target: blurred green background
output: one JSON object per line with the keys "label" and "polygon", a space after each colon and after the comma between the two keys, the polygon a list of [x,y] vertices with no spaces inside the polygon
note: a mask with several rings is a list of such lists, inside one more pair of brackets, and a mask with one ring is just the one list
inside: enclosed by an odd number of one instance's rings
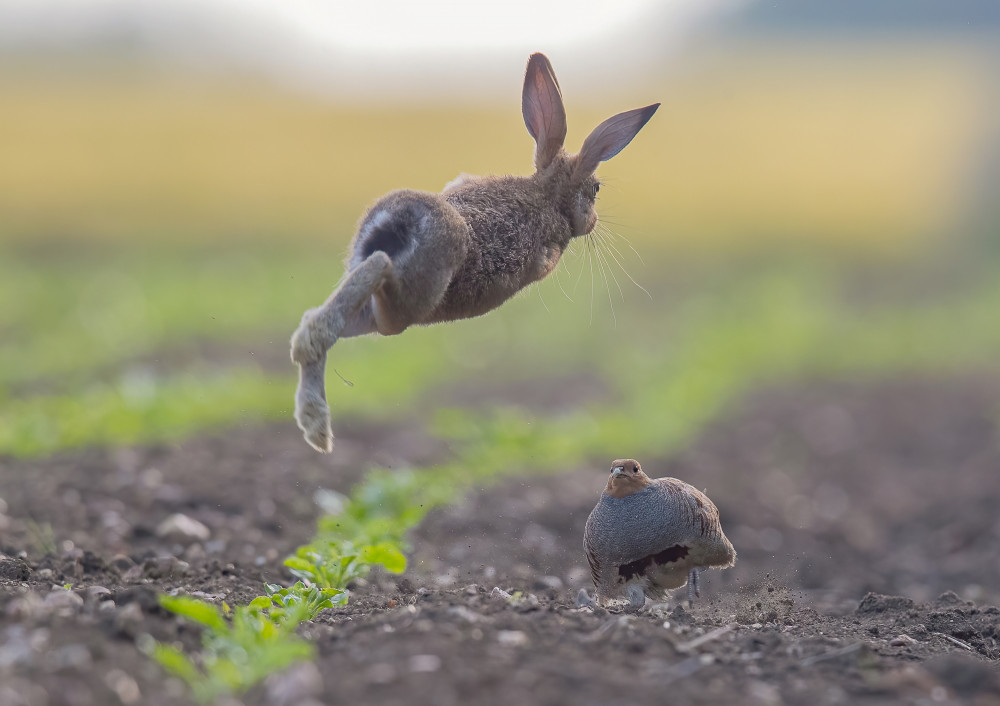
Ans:
{"label": "blurred green background", "polygon": [[[344,28],[339,7],[270,16],[267,2],[239,14],[224,5],[46,2],[1,5],[0,54],[0,454],[39,455],[70,447],[174,439],[272,418],[290,424],[295,369],[287,361],[287,341],[303,310],[324,300],[337,281],[354,222],[377,195],[401,186],[436,191],[459,173],[528,173],[532,146],[519,114],[521,72],[529,51],[546,50],[560,78],[568,109],[571,150],[605,116],[656,100],[664,105],[631,146],[600,170],[602,226],[594,237],[577,241],[555,275],[484,318],[387,337],[345,340],[332,351],[328,384],[335,417],[384,419],[442,405],[440,389],[468,389],[485,404],[506,382],[547,380],[567,389],[587,378],[606,392],[593,408],[554,412],[543,422],[557,424],[562,413],[590,415],[602,440],[656,453],[682,441],[736,395],[754,386],[819,377],[996,370],[1000,354],[1000,214],[994,193],[1000,173],[999,12],[990,2],[623,3],[615,22],[567,28],[557,3],[530,32],[476,48],[450,11],[428,4],[425,24],[408,28],[421,41],[385,49],[386,27]],[[495,7],[485,4],[474,25],[489,26]],[[630,401],[629,412],[608,412],[608,401]]]}

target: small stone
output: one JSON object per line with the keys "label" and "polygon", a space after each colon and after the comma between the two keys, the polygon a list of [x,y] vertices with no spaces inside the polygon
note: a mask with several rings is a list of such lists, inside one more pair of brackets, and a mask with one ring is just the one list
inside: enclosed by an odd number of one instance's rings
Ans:
{"label": "small stone", "polygon": [[536,594],[528,593],[515,598],[512,595],[512,604],[521,612],[529,612],[538,609],[541,604]]}
{"label": "small stone", "polygon": [[45,596],[44,602],[44,606],[53,612],[62,616],[68,616],[78,611],[84,604],[84,599],[80,596],[70,591],[62,589],[58,589]]}
{"label": "small stone", "polygon": [[128,584],[133,584],[142,583],[144,580],[144,575],[143,566],[137,565],[130,568],[122,574],[122,582]]}
{"label": "small stone", "polygon": [[113,597],[111,591],[105,587],[97,585],[86,587],[82,592],[87,600],[102,602],[112,600]]}
{"label": "small stone", "polygon": [[185,575],[190,567],[188,563],[181,560],[173,556],[166,556],[164,557],[158,557],[146,560],[142,566],[143,575],[147,578],[154,579],[166,578]]}
{"label": "small stone", "polygon": [[51,702],[46,689],[32,680],[13,677],[6,678],[0,682],[0,703],[12,706],[31,706],[35,704],[46,704]]}
{"label": "small stone", "polygon": [[523,646],[529,643],[528,637],[524,632],[517,630],[500,630],[497,634],[497,639],[499,644],[507,646]]}
{"label": "small stone", "polygon": [[183,559],[190,563],[201,561],[207,558],[207,553],[204,547],[201,543],[197,542],[190,545],[183,553]]}
{"label": "small stone", "polygon": [[491,594],[491,598],[498,598],[502,599],[507,600],[511,598],[511,594],[504,590],[499,587],[493,587]]}
{"label": "small stone", "polygon": [[469,623],[474,623],[480,620],[481,616],[468,608],[464,606],[455,606],[448,609],[447,613]]}
{"label": "small stone", "polygon": [[106,684],[118,697],[121,702],[127,706],[134,703],[138,702],[141,697],[141,693],[137,682],[129,675],[121,669],[114,668],[108,671],[104,678]]}
{"label": "small stone", "polygon": [[915,603],[910,599],[898,596],[890,596],[869,592],[862,600],[856,609],[856,613],[861,614],[876,614],[888,612],[900,612],[912,609]]}
{"label": "small stone", "polygon": [[13,666],[31,664],[35,658],[35,653],[39,651],[32,641],[23,625],[16,625],[7,628],[3,633],[3,639],[0,643],[0,670],[4,671]]}
{"label": "small stone", "polygon": [[902,634],[892,639],[889,643],[891,647],[892,646],[897,647],[906,646],[910,646],[916,644],[917,640],[905,634]]}
{"label": "small stone", "polygon": [[202,591],[191,591],[188,595],[208,601],[223,601],[227,595],[223,593],[215,594]]}
{"label": "small stone", "polygon": [[378,684],[386,684],[392,682],[397,677],[397,671],[393,665],[386,663],[375,663],[365,672],[365,678],[369,683]]}
{"label": "small stone", "polygon": [[276,706],[298,706],[314,696],[321,694],[324,686],[322,676],[318,668],[314,662],[309,661],[298,663],[279,673],[270,675],[265,682],[268,697],[267,703]]}
{"label": "small stone", "polygon": [[141,608],[138,603],[130,603],[116,610],[112,620],[112,625],[115,633],[129,637],[134,638],[139,634],[143,619],[143,613]]}
{"label": "small stone", "polygon": [[44,601],[36,592],[28,592],[20,597],[12,600],[7,604],[5,611],[6,615],[15,619],[25,620],[33,618],[45,612]]}
{"label": "small stone", "polygon": [[409,661],[410,671],[416,673],[428,673],[435,672],[440,669],[442,663],[440,658],[436,655],[427,654],[413,655]]}
{"label": "small stone", "polygon": [[49,667],[54,670],[73,669],[83,669],[89,666],[92,660],[91,654],[89,650],[85,645],[79,644],[67,644],[52,650],[48,653],[46,659]]}
{"label": "small stone", "polygon": [[667,603],[654,603],[648,607],[647,612],[650,616],[656,619],[665,619],[672,614],[672,610]]}
{"label": "small stone", "polygon": [[120,606],[125,606],[132,603],[137,603],[141,609],[148,611],[153,611],[159,608],[159,600],[157,591],[147,586],[137,586],[118,590],[114,595],[115,602]]}
{"label": "small stone", "polygon": [[210,538],[210,531],[208,527],[199,521],[178,512],[169,516],[156,527],[156,536],[183,543],[192,543],[196,541],[205,542]]}
{"label": "small stone", "polygon": [[51,581],[54,576],[54,571],[50,568],[44,568],[37,571],[37,578],[41,581]]}
{"label": "small stone", "polygon": [[935,603],[939,605],[950,606],[964,605],[966,603],[954,592],[949,590],[939,595],[935,601]]}
{"label": "small stone", "polygon": [[562,579],[557,576],[551,575],[545,575],[540,577],[536,581],[536,588],[540,589],[547,588],[557,590],[561,590],[564,585]]}
{"label": "small stone", "polygon": [[17,558],[2,557],[0,560],[0,580],[15,581],[25,581],[29,578],[31,571],[30,567],[23,559]]}
{"label": "small stone", "polygon": [[123,574],[136,565],[132,559],[126,555],[122,554],[116,554],[109,562],[109,567]]}

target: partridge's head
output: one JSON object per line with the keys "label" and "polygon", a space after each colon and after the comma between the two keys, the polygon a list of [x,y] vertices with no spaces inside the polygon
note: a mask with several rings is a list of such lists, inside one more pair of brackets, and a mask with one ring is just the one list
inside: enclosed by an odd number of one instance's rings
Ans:
{"label": "partridge's head", "polygon": [[622,498],[641,491],[651,483],[650,478],[643,472],[640,463],[633,459],[620,459],[614,461],[611,470],[611,475],[605,489],[606,494],[616,498]]}

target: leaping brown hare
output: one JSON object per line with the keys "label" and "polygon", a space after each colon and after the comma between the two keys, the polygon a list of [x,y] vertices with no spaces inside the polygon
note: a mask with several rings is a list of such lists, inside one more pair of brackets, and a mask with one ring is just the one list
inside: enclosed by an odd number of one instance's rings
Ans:
{"label": "leaping brown hare", "polygon": [[306,311],[291,339],[291,358],[299,367],[299,382],[295,400],[295,418],[307,442],[322,453],[332,451],[333,437],[325,392],[326,353],[339,339],[372,333],[395,336],[416,323],[422,325],[479,316],[499,306],[522,288],[545,277],[555,268],[572,238],[589,233],[596,226],[595,200],[600,186],[594,172],[600,163],[620,153],[657,110],[659,103],[618,114],[601,123],[586,139],[579,154],[569,155],[563,148],[567,126],[560,88],[548,58],[537,52],[529,57],[522,95],[522,111],[527,130],[535,141],[534,162],[536,172],[530,176],[460,176],[439,194],[409,190],[391,191],[373,204],[362,218],[350,247],[345,277],[323,305]]}

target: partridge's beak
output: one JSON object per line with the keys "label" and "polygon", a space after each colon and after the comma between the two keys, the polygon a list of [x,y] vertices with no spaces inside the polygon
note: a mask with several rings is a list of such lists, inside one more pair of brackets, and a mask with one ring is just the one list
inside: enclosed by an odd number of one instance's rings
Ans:
{"label": "partridge's beak", "polygon": [[612,478],[622,477],[627,475],[623,466],[617,466],[612,469]]}

